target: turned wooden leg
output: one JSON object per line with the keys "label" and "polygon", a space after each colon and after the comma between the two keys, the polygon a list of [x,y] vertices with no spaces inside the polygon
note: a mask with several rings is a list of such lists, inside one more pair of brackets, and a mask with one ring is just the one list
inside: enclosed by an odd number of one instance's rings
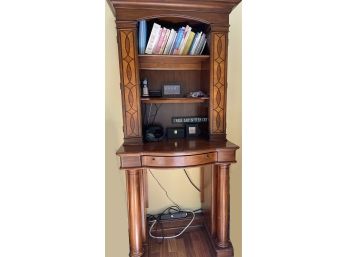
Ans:
{"label": "turned wooden leg", "polygon": [[216,219],[216,236],[217,242],[216,242],[219,247],[225,248],[230,246],[229,233],[229,168],[230,164],[216,164],[217,178],[217,203],[216,214],[217,212]]}
{"label": "turned wooden leg", "polygon": [[142,185],[142,170],[127,170],[126,173],[127,180],[128,202],[128,215],[129,229],[130,257],[138,257],[142,256],[143,252],[143,236],[142,232],[143,228],[142,223],[143,225],[142,196],[143,198],[142,188],[141,183]]}
{"label": "turned wooden leg", "polygon": [[141,188],[141,205],[142,223],[142,239],[144,246],[147,242],[147,238],[146,223],[146,217],[147,199],[147,173],[146,169],[143,169],[141,173],[141,184],[140,182]]}

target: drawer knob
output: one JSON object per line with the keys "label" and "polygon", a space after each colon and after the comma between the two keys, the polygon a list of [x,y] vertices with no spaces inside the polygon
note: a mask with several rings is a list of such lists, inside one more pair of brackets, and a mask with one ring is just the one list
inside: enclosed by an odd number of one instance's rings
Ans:
{"label": "drawer knob", "polygon": [[155,160],[155,158],[152,158],[152,160]]}

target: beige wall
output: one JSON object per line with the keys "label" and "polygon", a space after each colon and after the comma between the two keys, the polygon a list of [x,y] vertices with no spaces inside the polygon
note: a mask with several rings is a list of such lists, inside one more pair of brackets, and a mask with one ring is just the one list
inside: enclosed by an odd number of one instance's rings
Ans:
{"label": "beige wall", "polygon": [[[121,98],[119,85],[118,57],[115,24],[113,14],[106,3],[106,31],[105,46],[106,56],[105,60],[106,70],[106,118],[106,186],[106,257],[128,257],[128,237],[126,192],[124,172],[119,170],[119,160],[115,155],[116,150],[122,143],[122,130]],[[241,146],[241,10],[241,4],[230,14],[229,56],[228,79],[229,83],[228,96],[227,134],[229,140]],[[184,208],[195,209],[200,208],[199,194],[189,183],[182,170],[167,170],[161,173],[154,169],[154,174],[160,181],[174,201]],[[235,257],[241,257],[241,150],[239,150],[237,156],[238,163],[233,165],[231,169],[231,237],[235,250]],[[153,179],[149,174],[149,205],[148,213],[155,213],[171,204]],[[193,181],[199,186],[199,172],[195,169],[189,169],[188,171]]]}
{"label": "beige wall", "polygon": [[119,160],[115,155],[117,148],[121,145],[123,137],[122,126],[121,98],[119,84],[119,71],[117,46],[115,25],[113,15],[106,3],[106,28],[105,49],[106,53],[105,64],[105,80],[106,84],[105,95],[105,123],[105,132],[106,140],[105,146],[106,184],[106,257],[124,257],[128,256],[128,234],[126,196],[125,185],[125,178],[124,173],[119,170]]}
{"label": "beige wall", "polygon": [[231,240],[233,244],[235,252],[235,257],[242,257],[242,177],[242,6],[240,3],[232,12],[229,17],[230,23],[228,66],[228,90],[227,97],[228,101],[227,110],[227,139],[241,147],[237,152],[237,163],[232,165],[230,169],[230,182],[231,192],[230,196],[231,200],[230,227],[230,232]]}

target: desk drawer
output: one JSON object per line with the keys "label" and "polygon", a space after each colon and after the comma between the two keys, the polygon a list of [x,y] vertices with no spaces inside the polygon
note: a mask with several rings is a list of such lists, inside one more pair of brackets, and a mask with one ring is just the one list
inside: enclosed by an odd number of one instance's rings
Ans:
{"label": "desk drawer", "polygon": [[217,153],[215,152],[209,152],[211,153],[199,154],[195,155],[173,156],[142,156],[142,166],[157,167],[176,167],[195,166],[202,165],[210,163],[217,161]]}

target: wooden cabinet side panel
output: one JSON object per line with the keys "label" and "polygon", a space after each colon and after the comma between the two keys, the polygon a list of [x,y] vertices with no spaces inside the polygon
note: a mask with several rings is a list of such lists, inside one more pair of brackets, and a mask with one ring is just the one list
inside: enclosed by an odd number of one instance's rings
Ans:
{"label": "wooden cabinet side panel", "polygon": [[141,124],[140,105],[140,90],[138,74],[137,63],[136,33],[136,29],[118,29],[119,44],[120,66],[120,74],[122,94],[123,106],[124,130],[124,139],[137,138],[141,138],[142,136]]}
{"label": "wooden cabinet side panel", "polygon": [[227,68],[227,33],[219,32],[212,32],[211,37],[211,80],[210,94],[211,98],[210,107],[210,135],[219,134],[226,134],[226,102],[227,76],[226,72]]}

